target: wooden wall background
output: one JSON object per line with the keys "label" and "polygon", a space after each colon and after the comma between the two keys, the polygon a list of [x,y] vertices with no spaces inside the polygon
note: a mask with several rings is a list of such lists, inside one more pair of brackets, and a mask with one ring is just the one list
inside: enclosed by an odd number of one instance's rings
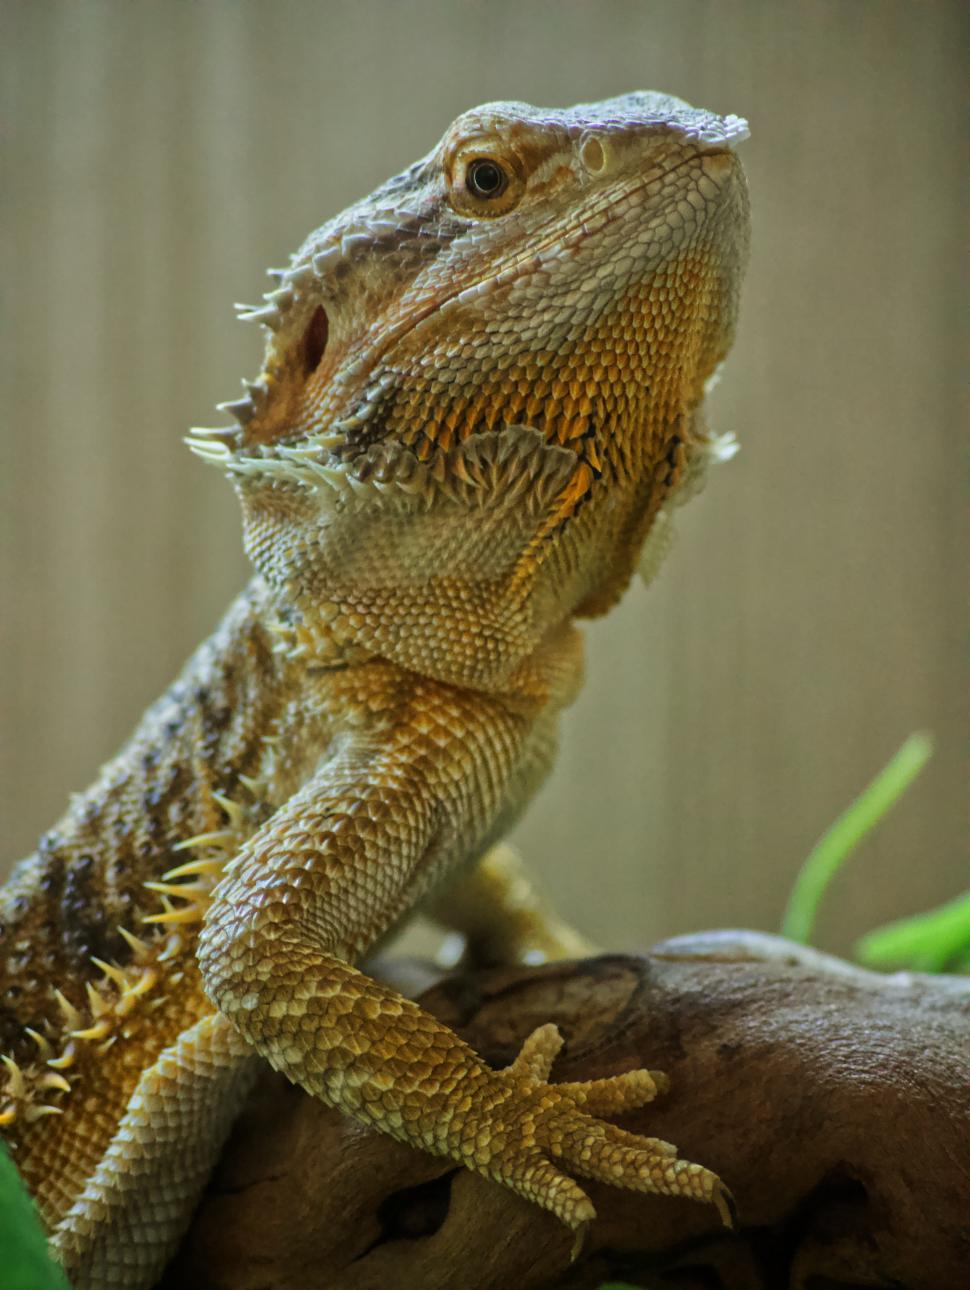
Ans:
{"label": "wooden wall background", "polygon": [[959,87],[966,32],[959,4],[893,2],[466,3],[209,0],[205,3],[0,2],[3,324],[0,447],[0,807],[9,859],[25,851],[111,752],[245,579],[232,490],[184,449],[179,437],[258,369],[258,330],[233,323],[231,304],[264,290],[263,266],[282,262],[310,228],[427,149],[459,110],[493,97],[561,104],[647,86],[751,118],[754,138],[745,147],[754,204],[754,249],[737,349],[716,399],[716,425],[739,433],[745,450],[684,514],[679,545],[652,591],[636,587],[609,621],[591,628],[589,685],[568,719],[560,767],[518,835],[568,913],[609,946],[636,946],[664,933],[732,923],[774,928],[797,864],[817,834],[914,728],[933,730],[938,753],[907,801],[860,851],[823,914],[822,943],[844,949],[867,926],[953,896],[966,884],[965,684],[967,534],[957,367],[961,336]]}

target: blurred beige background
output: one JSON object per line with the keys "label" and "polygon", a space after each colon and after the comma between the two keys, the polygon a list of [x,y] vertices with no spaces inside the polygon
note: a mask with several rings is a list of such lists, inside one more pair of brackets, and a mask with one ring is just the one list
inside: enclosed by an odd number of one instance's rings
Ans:
{"label": "blurred beige background", "polygon": [[744,148],[754,207],[753,255],[737,347],[713,406],[715,426],[739,433],[744,451],[682,516],[680,541],[654,589],[634,587],[611,619],[590,628],[589,684],[567,721],[560,765],[517,836],[567,913],[608,946],[639,946],[662,934],[724,924],[775,928],[797,864],[817,835],[914,728],[933,731],[938,753],[908,798],[858,853],[823,911],[820,942],[841,950],[870,925],[950,898],[966,885],[964,672],[966,525],[957,365],[961,354],[960,207],[962,5],[862,0],[845,3],[476,3],[56,2],[0,3],[3,329],[0,449],[0,802],[7,859],[25,852],[117,745],[246,578],[232,490],[179,442],[258,368],[259,331],[233,322],[231,305],[269,287],[261,269],[282,263],[309,229],[429,148],[458,111],[491,97],[560,105],[641,87],[666,89],[697,104],[750,117],[754,137]]}

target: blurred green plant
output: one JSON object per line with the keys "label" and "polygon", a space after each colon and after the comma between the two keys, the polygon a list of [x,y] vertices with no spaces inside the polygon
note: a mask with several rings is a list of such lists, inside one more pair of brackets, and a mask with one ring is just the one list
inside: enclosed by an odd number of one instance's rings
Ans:
{"label": "blurred green plant", "polygon": [[[807,857],[796,878],[782,922],[781,934],[800,943],[810,943],[819,906],[843,865],[861,841],[877,826],[922,770],[932,754],[932,738],[919,731],[908,738],[887,765],[829,827]],[[854,946],[854,956],[865,966],[882,969],[900,967],[929,972],[957,971],[970,969],[970,891],[939,908],[890,923],[863,936]]]}
{"label": "blurred green plant", "polygon": [[951,972],[970,972],[970,890],[949,902],[925,913],[898,920],[871,931],[857,941],[852,952],[862,965],[878,969],[904,967],[928,973]]}
{"label": "blurred green plant", "polygon": [[794,883],[782,921],[781,934],[791,940],[806,944],[810,943],[819,906],[837,874],[853,851],[884,817],[923,768],[932,753],[932,742],[927,734],[920,732],[910,736],[887,765],[826,830],[803,863]]}
{"label": "blurred green plant", "polygon": [[4,1290],[70,1290],[63,1274],[48,1256],[45,1236],[36,1210],[6,1149],[0,1144],[0,1249],[3,1261],[0,1278]]}

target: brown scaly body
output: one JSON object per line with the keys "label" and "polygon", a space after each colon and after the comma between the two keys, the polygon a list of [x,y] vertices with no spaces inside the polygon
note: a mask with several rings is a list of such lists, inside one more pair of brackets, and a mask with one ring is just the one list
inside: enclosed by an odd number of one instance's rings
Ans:
{"label": "brown scaly body", "polygon": [[559,712],[581,684],[581,642],[572,620],[609,609],[639,563],[651,573],[665,545],[670,507],[693,491],[719,447],[702,422],[703,389],[730,346],[747,238],[747,193],[733,149],[745,126],[658,95],[638,94],[563,111],[495,103],[460,116],[434,152],[308,238],[255,316],[269,331],[264,373],[229,410],[239,424],[189,441],[236,482],[255,579],[123,749],[2,892],[4,1006],[0,1044],[8,1054],[0,1117],[51,1234],[52,1247],[78,1286],[149,1286],[180,1233],[261,1055],[311,1093],[403,1140],[481,1171],[542,1205],[581,1234],[594,1209],[572,1174],[714,1202],[726,1216],[727,1194],[717,1177],[658,1140],[634,1137],[597,1118],[651,1100],[661,1078],[636,1070],[581,1087],[547,1082],[561,1039],[553,1026],[538,1029],[508,1071],[491,1071],[453,1032],[353,966],[420,904],[507,953],[576,951],[576,935],[540,917],[520,871],[498,843],[552,765]]}

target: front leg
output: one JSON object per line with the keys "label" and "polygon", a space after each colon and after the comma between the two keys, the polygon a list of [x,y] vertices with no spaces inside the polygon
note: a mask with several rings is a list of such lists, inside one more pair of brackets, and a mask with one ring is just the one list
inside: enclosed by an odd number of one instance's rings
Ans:
{"label": "front leg", "polygon": [[371,946],[461,857],[481,853],[536,773],[536,747],[552,748],[543,714],[398,673],[394,700],[374,700],[369,711],[379,714],[340,742],[336,756],[245,845],[216,890],[199,943],[199,959],[208,993],[244,1036],[277,1069],[327,1103],[407,1143],[466,1165],[529,1198],[579,1232],[594,1215],[593,1204],[567,1171],[632,1189],[712,1200],[726,1216],[725,1189],[713,1173],[679,1158],[669,1143],[634,1136],[594,1117],[649,1102],[658,1090],[655,1077],[643,1070],[581,1085],[551,1085],[547,1079],[561,1040],[554,1026],[537,1029],[512,1067],[494,1072],[460,1038],[413,1002],[359,972],[351,962]]}

